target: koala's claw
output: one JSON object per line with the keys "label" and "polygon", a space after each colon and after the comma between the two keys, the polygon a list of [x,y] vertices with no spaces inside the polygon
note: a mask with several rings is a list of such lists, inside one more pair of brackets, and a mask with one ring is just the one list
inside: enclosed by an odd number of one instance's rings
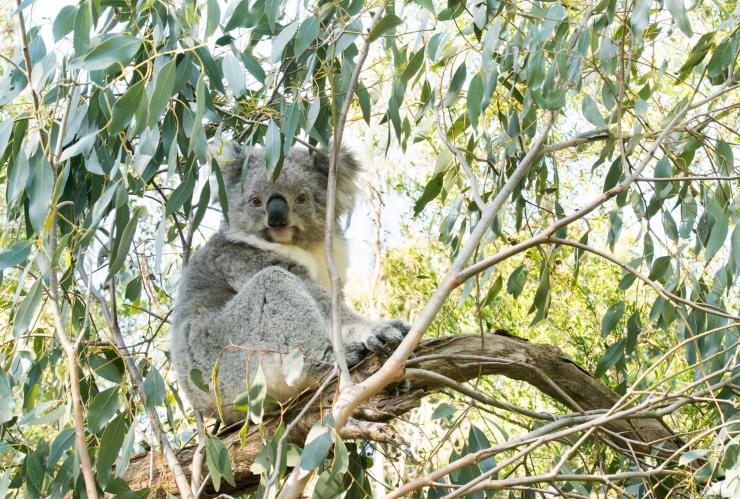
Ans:
{"label": "koala's claw", "polygon": [[366,348],[373,353],[383,355],[390,355],[401,342],[410,329],[409,325],[403,321],[398,319],[394,320],[380,322],[373,330],[371,334],[365,341]]}

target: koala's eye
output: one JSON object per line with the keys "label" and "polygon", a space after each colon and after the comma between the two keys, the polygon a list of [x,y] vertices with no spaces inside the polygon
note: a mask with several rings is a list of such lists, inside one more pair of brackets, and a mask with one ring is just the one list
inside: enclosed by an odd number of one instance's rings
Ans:
{"label": "koala's eye", "polygon": [[297,196],[296,201],[298,204],[302,204],[307,202],[308,200],[308,196],[306,193],[302,193]]}
{"label": "koala's eye", "polygon": [[250,199],[250,204],[255,207],[258,207],[262,206],[262,202],[260,198],[255,196]]}

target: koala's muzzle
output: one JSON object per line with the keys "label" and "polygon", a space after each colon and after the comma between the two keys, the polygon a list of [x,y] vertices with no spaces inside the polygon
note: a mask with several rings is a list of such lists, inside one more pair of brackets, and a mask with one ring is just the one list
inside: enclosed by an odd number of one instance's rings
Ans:
{"label": "koala's muzzle", "polygon": [[288,224],[289,209],[286,200],[281,196],[273,196],[268,201],[266,207],[268,222],[268,226],[271,228],[279,228],[286,227]]}

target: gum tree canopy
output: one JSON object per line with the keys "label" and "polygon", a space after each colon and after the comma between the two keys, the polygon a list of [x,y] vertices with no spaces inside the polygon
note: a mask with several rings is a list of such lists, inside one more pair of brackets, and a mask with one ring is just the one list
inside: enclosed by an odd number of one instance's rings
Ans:
{"label": "gum tree canopy", "polygon": [[[18,497],[144,497],[155,492],[192,497],[251,489],[255,497],[362,497],[386,494],[390,497],[736,497],[740,492],[738,378],[740,229],[738,222],[740,71],[740,13],[736,2],[699,0],[456,1],[86,0],[61,5],[50,0],[18,0],[0,10],[0,23],[7,34],[0,46],[0,300],[0,494]],[[370,359],[351,379],[342,363],[305,398],[280,407],[264,398],[261,379],[245,380],[245,425],[217,433],[182,401],[167,356],[168,323],[178,271],[227,213],[222,176],[212,155],[225,138],[265,147],[268,171],[277,176],[286,150],[297,145],[326,152],[343,141],[368,157],[368,195],[377,226],[372,232],[375,266],[348,294],[365,303],[366,313],[404,315],[415,325],[391,359]],[[303,364],[300,352],[286,352],[286,377]],[[397,394],[385,389],[405,373],[411,389]],[[213,389],[212,373],[191,372],[195,384]]]}

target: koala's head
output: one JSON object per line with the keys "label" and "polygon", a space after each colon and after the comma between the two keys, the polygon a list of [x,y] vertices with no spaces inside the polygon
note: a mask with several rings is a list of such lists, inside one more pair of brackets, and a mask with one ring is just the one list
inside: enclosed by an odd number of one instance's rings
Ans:
{"label": "koala's head", "polygon": [[[327,182],[330,163],[330,156],[311,152],[306,149],[293,148],[285,156],[283,165],[278,178],[274,181],[267,175],[264,150],[256,147],[244,147],[234,142],[225,143],[217,157],[224,179],[227,192],[228,204],[229,231],[234,234],[255,236],[271,242],[304,246],[323,240],[326,217]],[[341,150],[337,171],[336,218],[350,213],[354,205],[356,190],[356,177],[360,169],[358,164],[349,152]]]}

